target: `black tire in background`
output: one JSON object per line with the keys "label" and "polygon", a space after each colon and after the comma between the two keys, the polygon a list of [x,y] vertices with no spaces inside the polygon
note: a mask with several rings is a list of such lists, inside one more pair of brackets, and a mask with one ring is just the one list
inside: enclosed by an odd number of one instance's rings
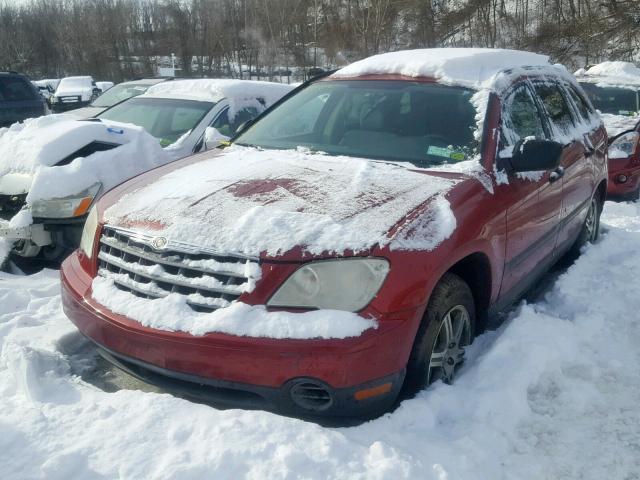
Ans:
{"label": "black tire in background", "polygon": [[459,276],[447,272],[435,286],[414,342],[408,363],[405,387],[409,393],[413,393],[440,379],[449,384],[453,381],[456,369],[462,364],[465,347],[471,343],[475,337],[476,317],[474,299],[470,288]]}

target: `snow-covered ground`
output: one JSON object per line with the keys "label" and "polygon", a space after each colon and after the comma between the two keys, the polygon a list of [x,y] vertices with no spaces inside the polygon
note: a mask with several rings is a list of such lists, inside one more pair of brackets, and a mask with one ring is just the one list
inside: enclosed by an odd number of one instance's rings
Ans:
{"label": "snow-covered ground", "polygon": [[607,231],[599,244],[590,247],[535,303],[519,305],[500,329],[480,336],[468,353],[469,360],[454,385],[437,384],[383,417],[355,427],[330,428],[261,411],[221,410],[150,390],[124,389],[110,393],[82,380],[78,374],[94,369],[97,361],[83,339],[61,312],[57,273],[49,270],[27,278],[0,273],[0,479],[210,478],[329,478],[537,479],[640,479],[640,281],[640,204],[607,204],[603,220]]}

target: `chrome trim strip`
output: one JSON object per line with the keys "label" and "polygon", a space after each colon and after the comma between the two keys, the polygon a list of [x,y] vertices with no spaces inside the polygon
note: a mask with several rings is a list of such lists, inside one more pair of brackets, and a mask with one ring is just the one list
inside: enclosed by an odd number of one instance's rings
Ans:
{"label": "chrome trim strip", "polygon": [[[165,265],[173,267],[180,268],[187,270],[192,270],[212,275],[231,276],[244,279],[249,278],[245,275],[244,275],[224,270],[211,270],[200,267],[195,267],[179,262],[174,262],[163,257],[157,254],[148,253],[143,250],[133,246],[126,244],[111,237],[103,237],[99,240],[101,244],[114,248],[123,252],[132,254],[149,261],[155,262],[161,265]],[[217,262],[221,264],[225,262]],[[171,253],[170,251],[166,253]]]}
{"label": "chrome trim strip", "polygon": [[[113,265],[134,275],[140,276],[156,282],[161,282],[193,289],[198,290],[206,291],[214,293],[226,294],[239,297],[243,292],[238,289],[231,290],[218,287],[213,287],[190,283],[176,278],[175,276],[168,273],[164,276],[155,275],[147,272],[134,270],[130,267],[128,263],[122,260],[114,260],[115,257],[108,258],[106,252],[99,252],[98,258],[108,264]],[[158,286],[161,290],[166,290]],[[171,293],[169,290],[167,294]]]}
{"label": "chrome trim strip", "polygon": [[[236,253],[224,253],[211,248],[199,246],[183,242],[168,239],[168,244],[163,250],[180,252],[190,254],[204,254],[221,257],[229,257],[258,262],[260,258]],[[133,240],[153,248],[151,243],[154,238],[161,235],[152,235],[129,229],[105,224],[103,228],[107,228],[123,234],[129,237]]]}
{"label": "chrome trim strip", "polygon": [[[127,289],[137,291],[138,293],[158,299],[159,298],[164,298],[168,295],[162,295],[155,293],[157,292],[149,291],[137,286],[138,282],[131,280],[131,284],[116,278],[112,275],[106,275],[102,274],[102,276],[111,280],[115,283]],[[185,303],[198,307],[207,308],[212,310],[216,310],[222,308],[226,308],[221,306],[211,304],[203,303],[193,301],[187,298]],[[105,269],[100,269],[109,273],[113,273]]]}

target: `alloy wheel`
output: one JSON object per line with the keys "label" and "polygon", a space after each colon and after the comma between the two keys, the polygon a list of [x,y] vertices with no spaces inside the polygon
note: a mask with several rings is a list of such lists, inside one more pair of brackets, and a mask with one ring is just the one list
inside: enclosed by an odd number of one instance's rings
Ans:
{"label": "alloy wheel", "polygon": [[444,383],[451,383],[454,378],[456,369],[464,361],[464,347],[471,343],[471,336],[470,317],[469,313],[465,307],[461,305],[457,305],[450,309],[444,316],[439,328],[429,361],[427,385],[441,379]]}

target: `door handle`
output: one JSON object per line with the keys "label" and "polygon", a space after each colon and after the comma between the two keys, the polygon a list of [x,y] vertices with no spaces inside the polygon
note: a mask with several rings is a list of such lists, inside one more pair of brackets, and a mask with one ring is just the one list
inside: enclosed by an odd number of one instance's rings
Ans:
{"label": "door handle", "polygon": [[564,167],[560,166],[550,173],[549,182],[552,183],[560,179],[564,176],[565,172],[565,171]]}

